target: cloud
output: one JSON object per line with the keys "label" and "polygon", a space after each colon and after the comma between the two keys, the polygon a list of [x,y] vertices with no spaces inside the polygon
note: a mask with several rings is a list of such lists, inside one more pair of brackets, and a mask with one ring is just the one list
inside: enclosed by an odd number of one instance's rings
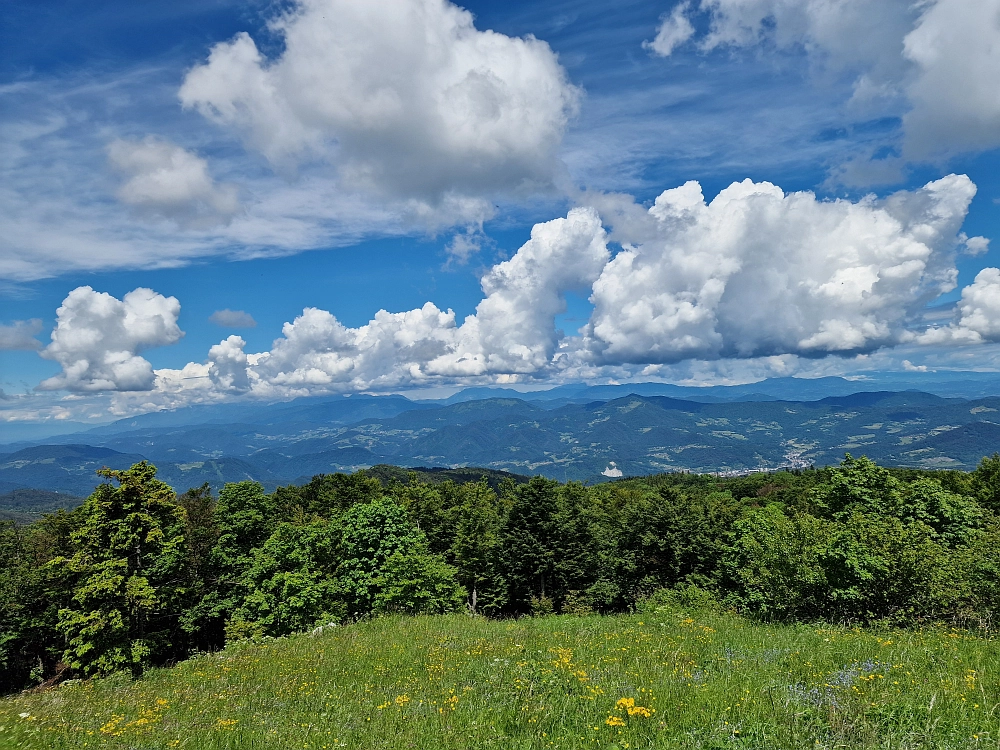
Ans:
{"label": "cloud", "polygon": [[230,185],[217,185],[208,172],[207,162],[193,153],[167,141],[149,136],[140,141],[118,139],[108,145],[109,163],[127,179],[117,191],[118,198],[138,212],[152,217],[172,219],[186,227],[207,227],[227,223],[240,209],[237,187]]}
{"label": "cloud", "polygon": [[643,47],[658,56],[667,57],[679,46],[691,38],[696,31],[687,16],[690,6],[690,2],[681,2],[670,13],[661,16],[661,23],[657,30],[657,34],[652,42],[647,41],[643,42]]}
{"label": "cloud", "polygon": [[[250,386],[254,392],[303,394],[310,391],[383,389],[484,379],[606,375],[618,368],[723,359],[767,361],[766,368],[788,368],[783,358],[857,354],[910,341],[926,304],[955,285],[954,255],[961,241],[958,233],[976,188],[967,177],[952,175],[915,191],[902,191],[883,199],[820,201],[811,193],[785,193],[771,183],[736,182],[707,204],[697,182],[665,191],[647,211],[626,196],[592,196],[597,207],[573,209],[566,217],[534,226],[530,240],[509,260],[495,266],[482,279],[484,298],[460,326],[451,311],[442,311],[432,304],[404,313],[379,312],[370,323],[355,329],[344,326],[329,312],[311,308],[286,326],[270,352],[250,356]],[[555,317],[565,310],[565,293],[590,289],[594,311],[581,336],[562,337],[555,329]],[[624,249],[612,259],[605,224]]]}
{"label": "cloud", "polygon": [[0,325],[0,350],[36,350],[41,348],[42,344],[34,337],[41,332],[43,325],[41,319],[32,319],[24,321],[15,321],[10,326]]}
{"label": "cloud", "polygon": [[481,279],[485,297],[460,326],[452,310],[442,311],[429,301],[421,308],[400,313],[379,311],[369,323],[356,329],[344,326],[329,312],[309,307],[291,323],[286,323],[270,352],[252,356],[250,371],[253,390],[261,393],[383,389],[426,384],[436,380],[457,381],[466,378],[519,375],[538,376],[548,372],[561,338],[555,329],[555,317],[566,310],[565,292],[587,288],[609,257],[604,231],[596,210],[578,207],[564,217],[534,226],[530,238],[511,259],[495,266]]}
{"label": "cloud", "polygon": [[189,71],[179,92],[182,104],[241,134],[247,144],[283,170],[308,160],[332,162],[345,186],[412,202],[412,213],[434,215],[441,206],[477,221],[491,205],[484,197],[494,193],[547,188],[560,170],[556,155],[567,121],[575,113],[579,96],[548,44],[531,36],[516,38],[474,28],[472,14],[444,0],[392,0],[378,4],[362,0],[300,0],[290,11],[271,22],[272,30],[281,36],[285,47],[277,59],[267,60],[246,32],[212,48],[207,62]]}
{"label": "cloud", "polygon": [[52,334],[52,342],[40,353],[42,357],[56,361],[63,368],[61,373],[44,381],[37,387],[42,390],[97,391],[138,391],[152,389],[155,375],[150,364],[137,353],[152,347],[173,344],[184,335],[176,323],[181,308],[177,298],[163,296],[145,288],[137,288],[119,300],[106,293],[97,293],[88,285],[71,290],[57,311],[57,322]]}
{"label": "cloud", "polygon": [[[847,107],[863,119],[880,116],[902,116],[902,156],[905,161],[939,161],[955,154],[987,150],[1000,146],[1000,101],[995,94],[995,82],[1000,76],[1000,1],[930,0],[916,4],[902,0],[843,0],[833,3],[823,0],[701,0],[699,8],[711,16],[710,31],[699,42],[703,51],[726,47],[766,47],[787,52],[805,52],[814,71],[826,76],[849,76],[853,81],[853,93]],[[865,172],[856,163],[843,174],[848,180],[861,178]],[[900,166],[894,162],[875,168],[878,175],[887,176]]]}
{"label": "cloud", "polygon": [[707,204],[696,181],[662,193],[648,212],[623,214],[612,235],[628,245],[605,268],[594,283],[591,300],[595,307],[586,335],[586,349],[598,362],[667,363],[687,359],[746,358],[786,354],[807,356],[868,351],[900,342],[925,304],[956,285],[953,258],[957,235],[976,188],[966,176],[951,175],[912,192],[903,191],[883,199],[820,201],[810,192],[786,194],[771,183],[736,182]]}
{"label": "cloud", "polygon": [[976,344],[1000,341],[1000,269],[989,267],[980,270],[972,284],[962,289],[961,299],[956,306],[957,319],[952,325],[930,328],[918,338],[919,342],[926,344]]}
{"label": "cloud", "polygon": [[441,311],[429,301],[421,308],[400,313],[378,312],[370,322],[357,328],[346,327],[327,311],[307,307],[294,321],[283,326],[282,337],[275,341],[270,351],[254,357],[251,368],[254,392],[267,395],[303,395],[311,392],[383,389],[432,380],[434,374],[426,371],[427,365],[439,356],[454,352],[459,342],[454,313]]}
{"label": "cloud", "polygon": [[963,254],[971,256],[976,256],[988,252],[990,240],[982,236],[969,237],[963,233],[959,235],[959,239],[963,246],[962,249]]}
{"label": "cloud", "polygon": [[[231,181],[220,177],[239,173],[244,202],[225,224],[228,208],[223,202],[219,214],[209,201],[187,205],[130,206],[116,196],[122,186],[121,174],[110,166],[106,147],[119,131],[149,132],[151,117],[161,132],[176,133],[176,139],[191,137],[191,116],[176,106],[176,71],[128,71],[119,78],[91,81],[92,71],[58,79],[35,79],[17,87],[0,87],[0,225],[5,229],[0,249],[0,278],[20,283],[70,273],[129,268],[177,268],[206,257],[237,259],[284,256],[311,249],[345,247],[373,237],[400,236],[414,231],[405,202],[378,200],[343,190],[324,165],[303,165],[293,181],[261,165],[259,157],[225,142],[225,133],[214,143],[202,132],[198,139],[210,142],[217,188]],[[437,216],[457,216],[464,223],[470,214],[469,205],[455,202],[440,206]],[[141,147],[144,142],[124,139]],[[172,210],[177,219],[165,219]]]}
{"label": "cloud", "polygon": [[214,311],[209,317],[209,321],[219,326],[233,328],[254,328],[258,324],[251,314],[241,310],[232,310],[228,309]]}
{"label": "cloud", "polygon": [[916,74],[906,89],[911,108],[904,116],[904,154],[913,159],[934,160],[964,152],[988,150],[1000,146],[1000,98],[995,81],[1000,80],[1000,2],[996,0],[938,0],[927,5],[917,24],[904,40],[904,56],[915,66]]}
{"label": "cloud", "polygon": [[897,94],[894,86],[907,66],[902,57],[902,39],[912,28],[918,12],[907,0],[841,0],[832,3],[824,0],[701,0],[700,9],[710,15],[710,30],[700,42],[701,49],[708,51],[723,47],[747,47],[762,45],[784,51],[805,51],[816,65],[824,69],[854,76],[855,94],[861,98],[891,98]]}
{"label": "cloud", "polygon": [[[1000,269],[984,269],[964,291],[949,326],[926,314],[928,303],[956,286],[955,254],[970,241],[959,231],[977,187],[964,175],[950,175],[919,188],[876,199],[820,201],[810,192],[786,193],[772,183],[735,182],[708,202],[696,181],[664,191],[648,209],[626,195],[590,195],[564,217],[534,225],[530,239],[509,259],[492,267],[481,279],[483,299],[464,321],[431,303],[403,312],[378,311],[367,324],[350,328],[329,311],[309,307],[284,327],[268,352],[247,353],[245,340],[233,335],[210,349],[206,362],[153,372],[135,353],[141,348],[176,341],[178,303],[147,290],[135,290],[121,302],[84,288],[73,291],[61,309],[52,345],[42,353],[63,363],[64,375],[42,384],[44,388],[151,390],[115,396],[118,413],[222,399],[241,393],[260,398],[283,398],[326,392],[389,391],[457,383],[668,377],[684,381],[745,382],[769,375],[823,374],[868,367],[897,346],[900,357],[928,351],[920,344],[979,344],[1000,339]],[[570,293],[588,294],[594,310],[579,335],[565,336],[555,325]],[[141,301],[147,325],[124,325],[125,309]],[[126,377],[111,370],[123,361],[142,377]],[[144,334],[122,342],[126,330]],[[613,256],[608,243],[619,243],[622,249]]]}
{"label": "cloud", "polygon": [[232,392],[243,392],[250,389],[247,369],[248,359],[244,349],[246,342],[240,337],[234,335],[214,346],[209,351],[209,378],[218,390]]}

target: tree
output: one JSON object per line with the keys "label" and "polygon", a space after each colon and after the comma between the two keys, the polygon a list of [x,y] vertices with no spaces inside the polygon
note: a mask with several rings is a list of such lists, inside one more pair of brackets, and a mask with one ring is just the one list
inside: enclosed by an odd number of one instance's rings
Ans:
{"label": "tree", "polygon": [[748,511],[734,525],[732,546],[722,562],[731,601],[741,608],[759,616],[781,619],[792,617],[816,618],[821,616],[827,607],[828,582],[823,562],[831,536],[832,523],[806,514],[797,514],[789,519],[776,504]]}
{"label": "tree", "polygon": [[456,508],[454,513],[455,533],[451,549],[451,557],[458,570],[458,580],[469,593],[469,606],[474,615],[478,612],[497,613],[505,604],[505,588],[497,558],[500,551],[500,531],[501,523],[496,496],[484,480],[478,483],[465,485],[463,502]]}
{"label": "tree", "polygon": [[187,553],[185,571],[186,598],[188,603],[181,616],[181,627],[188,635],[192,647],[205,650],[221,645],[221,632],[217,617],[206,603],[213,601],[218,583],[219,569],[212,554],[219,537],[219,529],[215,520],[215,502],[209,484],[205,483],[200,488],[192,488],[178,497],[178,504],[185,510],[185,537]]}
{"label": "tree", "polygon": [[561,610],[568,595],[579,606],[588,607],[594,604],[585,593],[597,579],[599,563],[599,551],[593,532],[594,521],[593,504],[587,488],[578,483],[570,483],[560,488],[558,498],[558,508],[554,518],[556,531],[553,547],[554,556],[553,585],[550,596]]}
{"label": "tree", "polygon": [[215,500],[212,495],[210,485],[206,483],[198,488],[192,488],[178,497],[177,502],[185,511],[185,536],[187,548],[189,570],[196,581],[204,581],[210,574],[212,550],[218,540],[220,532],[215,520]]}
{"label": "tree", "polygon": [[383,489],[379,480],[369,476],[363,471],[358,471],[352,474],[335,473],[314,476],[310,482],[298,489],[298,495],[304,511],[309,514],[316,514],[325,518],[336,518],[355,504],[371,502],[383,496]]}
{"label": "tree", "polygon": [[908,482],[899,480],[888,471],[866,458],[854,459],[848,454],[841,466],[832,470],[829,484],[817,490],[815,497],[819,505],[833,512],[834,518],[844,523],[857,513],[883,519],[898,519],[904,522],[921,522],[930,528],[932,537],[946,545],[962,544],[980,523],[982,514],[979,506],[974,500],[946,490],[936,478],[919,476]]}
{"label": "tree", "polygon": [[893,516],[878,516],[853,513],[850,517],[835,525],[822,558],[827,584],[826,596],[830,602],[820,616],[842,620],[865,620],[892,618],[902,622],[924,615],[938,615],[935,580],[939,570],[949,566],[948,551],[933,539],[933,529],[919,521],[905,521]]}
{"label": "tree", "polygon": [[886,469],[877,465],[865,456],[857,459],[846,453],[845,459],[838,468],[832,470],[829,483],[818,488],[814,493],[814,500],[818,506],[829,510],[836,519],[843,520],[857,512],[882,516],[898,516],[902,502],[901,483]]}
{"label": "tree", "polygon": [[441,614],[461,608],[467,592],[456,582],[456,569],[445,562],[441,556],[429,553],[424,542],[419,542],[407,552],[397,551],[387,559],[381,570],[377,581],[378,589],[373,602],[375,614]]}
{"label": "tree", "polygon": [[184,542],[185,513],[176,503],[172,488],[155,478],[156,468],[144,460],[127,470],[101,469],[98,474],[119,484],[102,483],[83,505],[81,526],[72,534],[77,551],[71,558],[56,558],[50,565],[66,568],[75,580],[71,606],[60,610],[57,628],[65,637],[68,645],[63,658],[74,668],[90,676],[128,669],[136,679],[154,658],[170,651],[172,632],[177,624],[181,576],[186,554]]}
{"label": "tree", "polygon": [[24,551],[21,533],[12,521],[0,521],[0,686],[11,687],[23,682],[27,672],[23,657],[25,634],[25,600],[23,588],[28,581],[31,572]]}
{"label": "tree", "polygon": [[971,484],[972,490],[981,505],[995,514],[1000,515],[1000,453],[994,452],[991,456],[983,457],[972,474]]}
{"label": "tree", "polygon": [[344,614],[337,600],[333,576],[337,565],[336,551],[340,533],[336,522],[317,521],[303,526],[286,523],[279,524],[269,539],[253,552],[251,560],[241,579],[243,599],[227,627],[230,635],[244,636],[248,634],[279,636],[306,629],[322,617],[338,619]]}
{"label": "tree", "polygon": [[217,536],[207,564],[210,583],[201,599],[185,613],[184,621],[186,626],[201,634],[200,640],[214,646],[221,645],[224,640],[224,625],[242,601],[241,578],[252,562],[253,550],[261,546],[271,535],[279,519],[274,497],[265,493],[263,486],[252,480],[236,483],[227,483],[221,491],[212,513]]}
{"label": "tree", "polygon": [[215,522],[218,528],[218,537],[213,553],[217,564],[232,571],[239,570],[246,564],[252,549],[261,545],[271,534],[278,519],[273,497],[266,494],[262,485],[251,480],[237,483],[227,483],[221,491],[214,510]]}
{"label": "tree", "polygon": [[447,481],[435,486],[411,481],[408,485],[398,487],[400,499],[410,517],[426,537],[429,550],[436,554],[449,554],[453,542],[456,518],[455,507],[462,502],[461,492],[452,481]]}
{"label": "tree", "polygon": [[347,615],[352,617],[365,616],[373,611],[377,594],[386,581],[382,577],[385,564],[397,552],[405,554],[419,548],[426,549],[426,541],[423,535],[412,523],[403,507],[390,498],[381,498],[371,502],[355,504],[341,518],[341,535],[338,547],[337,587],[338,595],[344,603]]}
{"label": "tree", "polygon": [[946,491],[936,479],[919,478],[909,483],[903,489],[903,500],[898,517],[904,521],[918,521],[930,527],[932,538],[948,546],[964,544],[970,539],[974,530],[980,526],[983,514],[982,509],[974,499]]}
{"label": "tree", "polygon": [[545,598],[552,591],[556,541],[556,515],[558,508],[558,482],[535,476],[528,483],[518,487],[502,531],[502,554],[505,561],[510,605],[519,611],[526,611],[532,597]]}
{"label": "tree", "polygon": [[[7,631],[8,637],[8,672],[0,681],[12,689],[24,687],[27,681],[35,683],[65,669],[61,662],[66,644],[56,630],[60,610],[71,606],[74,578],[65,566],[47,565],[53,558],[73,556],[74,548],[71,536],[80,524],[81,513],[79,509],[72,512],[61,510],[48,515],[26,527],[10,527],[6,551],[10,556],[0,562],[0,570],[8,573],[11,597],[0,609],[0,616],[12,629]],[[1,684],[0,692],[6,692]]]}

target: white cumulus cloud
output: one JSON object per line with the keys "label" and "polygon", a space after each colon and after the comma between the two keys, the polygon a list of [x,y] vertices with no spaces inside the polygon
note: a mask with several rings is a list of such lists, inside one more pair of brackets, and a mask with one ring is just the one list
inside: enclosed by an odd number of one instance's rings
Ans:
{"label": "white cumulus cloud", "polygon": [[439,207],[477,222],[492,205],[483,196],[551,184],[558,167],[556,153],[569,117],[576,111],[578,95],[548,44],[533,37],[517,38],[475,29],[472,14],[444,0],[299,0],[291,10],[272,22],[272,29],[283,37],[284,49],[277,59],[267,60],[246,32],[212,49],[207,62],[190,70],[179,92],[181,103],[240,133],[248,144],[281,168],[307,160],[330,160],[348,188],[369,190],[411,202],[413,215],[435,214]]}
{"label": "white cumulus cloud", "polygon": [[244,350],[246,343],[241,337],[233,335],[210,348],[208,356],[209,362],[209,379],[220,391],[243,392],[250,389],[248,370],[248,358]]}
{"label": "white cumulus cloud", "polygon": [[959,230],[976,188],[966,176],[951,175],[912,192],[902,191],[885,199],[820,201],[810,192],[786,194],[771,183],[736,182],[707,204],[696,181],[662,193],[644,217],[630,212],[614,229],[630,245],[607,264],[593,286],[594,311],[586,333],[587,349],[602,363],[657,363],[690,359],[743,358],[789,354],[808,356],[866,351],[900,342],[925,304],[956,285],[953,258]]}
{"label": "white cumulus cloud", "polygon": [[119,300],[106,293],[98,293],[87,285],[71,290],[57,311],[57,322],[51,336],[51,343],[40,353],[42,357],[56,361],[63,368],[61,373],[42,382],[38,388],[42,390],[96,391],[117,390],[122,391],[147,390],[153,387],[155,377],[150,363],[137,354],[148,348],[172,344],[184,336],[177,323],[180,305],[176,298],[163,296],[149,289],[137,288]]}
{"label": "white cumulus cloud", "polygon": [[710,14],[711,24],[709,32],[700,43],[705,51],[727,46],[744,47],[765,44],[781,49],[804,48],[819,65],[858,76],[855,84],[862,96],[878,96],[892,93],[892,85],[907,66],[902,57],[904,36],[912,29],[918,10],[905,0],[734,0],[701,0],[700,9]]}
{"label": "white cumulus cloud", "polygon": [[254,391],[262,392],[305,392],[311,390],[362,390],[426,384],[437,379],[456,379],[503,375],[539,375],[548,371],[560,342],[554,318],[566,309],[565,292],[588,288],[609,257],[603,228],[596,210],[586,208],[571,209],[567,217],[535,225],[530,238],[511,259],[494,266],[481,280],[485,296],[474,313],[458,325],[453,311],[442,311],[429,301],[421,308],[399,313],[379,311],[370,322],[357,328],[346,327],[327,311],[310,308],[282,329],[283,337],[274,342],[271,351],[256,357],[250,368]]}
{"label": "white cumulus cloud", "polygon": [[120,200],[140,212],[154,217],[172,219],[185,226],[202,228],[228,222],[240,209],[237,189],[234,185],[217,184],[209,173],[206,160],[187,150],[166,140],[148,137],[140,141],[117,139],[108,146],[108,157],[112,166],[126,178],[117,193]]}
{"label": "white cumulus cloud", "polygon": [[904,40],[905,57],[915,65],[916,75],[906,89],[912,109],[904,115],[905,140],[904,153],[916,159],[934,159],[962,152],[992,149],[1000,145],[1000,45],[1000,0],[939,0],[928,4],[918,23]]}
{"label": "white cumulus cloud", "polygon": [[[285,325],[269,351],[249,353],[243,338],[233,335],[211,348],[205,362],[154,372],[137,351],[179,339],[177,301],[141,288],[118,300],[85,287],[72,291],[60,310],[52,344],[41,353],[63,364],[64,373],[42,384],[45,389],[143,391],[115,395],[115,409],[163,408],[245,394],[261,398],[281,398],[327,392],[386,391],[446,384],[554,379],[659,377],[686,372],[691,383],[705,377],[745,383],[749,373],[789,375],[810,361],[809,372],[841,372],[848,357],[857,365],[897,347],[899,358],[930,351],[919,344],[976,344],[1000,340],[1000,269],[986,268],[963,291],[950,325],[927,313],[927,304],[956,287],[956,254],[970,242],[960,229],[977,187],[964,175],[950,175],[916,190],[858,200],[819,200],[810,192],[786,193],[772,183],[737,182],[707,202],[697,181],[664,191],[648,210],[626,195],[591,195],[564,217],[535,225],[528,241],[509,259],[496,265],[482,276],[483,299],[464,321],[431,303],[403,312],[378,311],[367,324],[350,328],[329,311],[309,307]],[[570,293],[588,294],[594,310],[579,335],[565,336],[555,325]],[[620,243],[622,249],[613,256],[608,244]]]}
{"label": "white cumulus cloud", "polygon": [[951,325],[930,328],[918,339],[921,344],[975,344],[1000,341],[1000,269],[988,267],[979,271],[972,284],[962,289],[961,299],[956,307],[957,319]]}
{"label": "white cumulus cloud", "polygon": [[378,312],[370,322],[357,328],[346,327],[327,311],[307,307],[293,322],[284,324],[281,338],[275,341],[270,351],[259,356],[251,369],[255,391],[265,394],[306,393],[313,391],[341,391],[389,388],[404,384],[425,382],[431,377],[424,369],[430,361],[455,349],[457,338],[454,312],[442,312],[430,302],[421,308],[400,313]]}
{"label": "white cumulus cloud", "polygon": [[578,208],[570,211],[566,218],[535,225],[530,238],[511,259],[494,266],[481,282],[486,298],[477,306],[475,321],[485,372],[530,373],[541,371],[549,365],[559,342],[554,326],[555,317],[566,310],[565,294],[570,291],[588,289],[610,257],[606,243],[606,234],[597,211],[591,208]]}

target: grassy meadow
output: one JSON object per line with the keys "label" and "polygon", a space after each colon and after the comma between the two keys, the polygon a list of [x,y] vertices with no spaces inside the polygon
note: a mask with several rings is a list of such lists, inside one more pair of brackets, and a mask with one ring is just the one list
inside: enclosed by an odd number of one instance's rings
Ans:
{"label": "grassy meadow", "polygon": [[329,748],[702,748],[1000,748],[1000,652],[995,641],[948,629],[881,631],[805,625],[771,626],[727,614],[662,609],[652,614],[613,616],[556,616],[497,621],[458,615],[384,618],[256,644],[246,643],[150,672],[134,684],[123,674],[8,698],[0,702],[0,748],[74,748],[240,750],[259,748],[325,750]]}

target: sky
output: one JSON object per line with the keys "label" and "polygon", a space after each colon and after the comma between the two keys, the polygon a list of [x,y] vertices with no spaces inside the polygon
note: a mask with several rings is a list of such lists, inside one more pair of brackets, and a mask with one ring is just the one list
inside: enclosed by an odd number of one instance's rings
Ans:
{"label": "sky", "polygon": [[1000,35],[1000,0],[688,0],[684,2],[447,2],[440,0],[135,1],[9,0],[0,10],[0,419],[21,424],[95,422],[198,403],[356,393],[441,393],[465,385],[500,384],[528,389],[569,382],[664,381],[691,385],[752,382],[766,377],[1000,370]]}

